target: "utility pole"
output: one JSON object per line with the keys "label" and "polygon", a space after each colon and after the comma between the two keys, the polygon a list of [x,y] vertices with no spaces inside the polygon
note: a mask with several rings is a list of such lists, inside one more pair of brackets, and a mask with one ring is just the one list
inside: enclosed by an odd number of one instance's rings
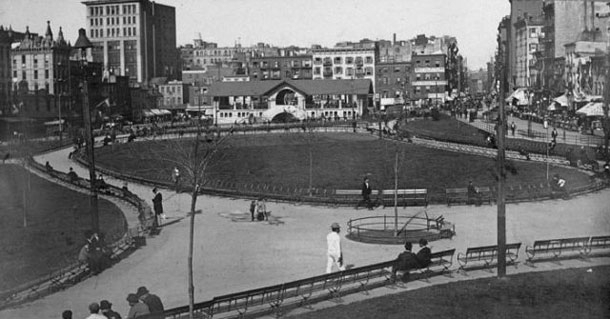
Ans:
{"label": "utility pole", "polygon": [[499,90],[498,99],[499,117],[497,125],[497,164],[498,184],[497,207],[497,235],[498,257],[498,278],[506,277],[506,221],[505,198],[505,122],[506,124],[504,105],[505,107],[506,83],[506,79],[508,63],[507,58],[506,41],[504,37],[500,36],[498,46],[500,61],[498,61],[500,70],[499,75]]}
{"label": "utility pole", "polygon": [[[608,37],[607,46],[607,58],[605,67],[606,75],[604,90],[603,95],[604,93],[603,111],[604,115],[602,127],[604,131],[604,157],[607,162],[609,158],[608,149],[609,145],[610,129],[609,109],[610,99],[610,40],[610,32]],[[598,18],[606,18],[610,17],[610,12],[602,14],[597,13],[596,16]],[[610,1],[606,4],[610,7]],[[610,24],[608,28],[609,33],[610,31]]]}

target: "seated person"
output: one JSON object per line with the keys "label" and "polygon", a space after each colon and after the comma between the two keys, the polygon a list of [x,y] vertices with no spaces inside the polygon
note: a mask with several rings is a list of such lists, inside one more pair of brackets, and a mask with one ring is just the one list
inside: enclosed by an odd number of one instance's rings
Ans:
{"label": "seated person", "polygon": [[419,241],[420,250],[417,252],[416,256],[418,263],[419,261],[420,268],[424,268],[428,267],[431,261],[431,251],[429,247],[427,247],[428,242],[425,238],[421,238]]}
{"label": "seated person", "polygon": [[105,182],[103,175],[100,174],[97,179],[97,181],[96,183],[98,188],[101,189],[106,189],[108,186]]}
{"label": "seated person", "polygon": [[481,200],[480,195],[478,191],[471,180],[470,180],[467,188],[468,194],[468,204],[472,204],[481,205]]}
{"label": "seated person", "polygon": [[78,182],[78,177],[76,173],[74,172],[72,167],[71,166],[67,175],[69,178],[70,182],[75,183],[77,180]]}
{"label": "seated person", "polygon": [[395,264],[392,268],[392,278],[395,279],[397,271],[403,271],[402,281],[404,282],[408,281],[409,272],[411,269],[415,269],[420,268],[420,265],[416,255],[412,251],[412,242],[406,242],[404,246],[405,247],[405,251],[399,254],[396,260]]}
{"label": "seated person", "polygon": [[49,162],[47,161],[46,160],[45,168],[47,171],[48,172],[52,172],[53,170],[53,169]]}

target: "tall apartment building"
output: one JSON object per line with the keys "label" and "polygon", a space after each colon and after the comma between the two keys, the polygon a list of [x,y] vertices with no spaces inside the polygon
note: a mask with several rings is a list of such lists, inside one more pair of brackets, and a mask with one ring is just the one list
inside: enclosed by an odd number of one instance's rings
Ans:
{"label": "tall apartment building", "polygon": [[229,64],[236,56],[236,54],[242,51],[241,45],[237,45],[233,47],[220,47],[215,43],[210,43],[199,40],[195,40],[195,44],[193,48],[193,58],[192,67],[199,68],[210,65]]}
{"label": "tall apartment building", "polygon": [[525,15],[518,19],[514,26],[515,30],[515,67],[514,71],[515,81],[514,85],[518,88],[529,88],[536,82],[537,74],[537,70],[535,65],[536,61],[534,54],[538,51],[539,41],[542,31],[543,21],[541,17],[533,17]]}
{"label": "tall apartment building", "polygon": [[321,49],[312,50],[313,63],[312,70],[312,79],[369,79],[373,84],[373,89],[375,92],[375,75],[376,49],[372,48],[354,48],[347,47],[343,48]]}
{"label": "tall apartment building", "polygon": [[146,0],[92,0],[81,2],[87,7],[86,16],[88,36],[94,46],[93,55],[93,60],[97,62],[103,62],[104,70],[119,75],[128,76],[132,82],[145,83],[155,77],[166,77],[173,80],[178,76],[179,68],[179,57],[176,50],[176,23],[175,8]]}
{"label": "tall apartment building", "polygon": [[430,100],[434,103],[444,103],[448,83],[446,77],[446,55],[441,52],[431,54],[415,55],[412,56],[411,90],[410,95],[411,100]]}
{"label": "tall apartment building", "polygon": [[409,79],[411,72],[411,62],[378,62],[375,67],[377,93],[379,94],[381,105],[394,104],[401,104],[408,99],[408,94],[411,89]]}
{"label": "tall apartment building", "polygon": [[557,95],[565,91],[564,79],[565,63],[565,45],[578,40],[583,31],[591,31],[602,39],[608,39],[608,18],[600,19],[595,16],[599,13],[608,13],[608,7],[605,0],[590,0],[586,1],[566,0],[550,0],[543,3],[543,18],[544,24],[542,30],[543,36],[540,40],[542,45],[537,55],[540,61],[537,66],[540,73],[540,88],[552,95]]}
{"label": "tall apartment building", "polygon": [[27,28],[22,41],[10,51],[11,68],[13,85],[12,89],[19,94],[18,100],[25,108],[24,113],[34,117],[49,117],[57,115],[59,103],[65,105],[69,103],[68,98],[60,102],[54,97],[64,94],[68,95],[71,90],[69,81],[70,73],[70,48],[64,38],[61,27],[55,40],[48,21],[45,36],[38,36],[29,32],[29,28]]}
{"label": "tall apartment building", "polygon": [[507,35],[508,41],[507,46],[508,62],[507,75],[509,80],[508,83],[510,91],[512,91],[516,83],[516,46],[517,46],[515,34],[516,34],[516,29],[515,25],[518,19],[522,18],[526,15],[533,17],[541,16],[544,0],[509,0],[511,5],[510,24]]}

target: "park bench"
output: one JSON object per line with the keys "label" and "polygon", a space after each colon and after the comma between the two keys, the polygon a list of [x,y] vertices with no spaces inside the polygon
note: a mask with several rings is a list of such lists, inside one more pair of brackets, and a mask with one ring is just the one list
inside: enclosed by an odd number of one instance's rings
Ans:
{"label": "park bench", "polygon": [[455,253],[455,249],[451,249],[438,252],[431,253],[431,259],[430,264],[426,267],[418,269],[419,273],[423,275],[426,281],[428,281],[431,275],[437,273],[443,274],[444,272],[449,270],[453,263],[453,257]]}
{"label": "park bench", "polygon": [[610,249],[610,236],[593,236],[592,238],[591,236],[586,252],[587,255],[591,254],[593,250],[599,251],[600,250],[606,250]]}
{"label": "park bench", "polygon": [[[461,202],[469,204],[468,189],[466,188],[446,188],[446,198],[447,206],[450,206],[452,202]],[[486,202],[492,205],[492,192],[490,187],[477,187],[477,197],[470,200],[481,203]]]}
{"label": "park bench", "polygon": [[384,207],[394,206],[395,198],[395,194],[397,201],[397,205],[405,207],[408,206],[428,206],[428,200],[427,189],[387,189],[380,191],[380,199]]}
{"label": "park bench", "polygon": [[[475,266],[481,266],[485,269],[489,269],[493,265],[495,260],[497,263],[498,248],[497,244],[492,246],[485,246],[470,248],[468,248],[465,254],[459,253],[457,257],[458,262],[460,265],[458,271],[465,271],[468,264],[476,263]],[[518,258],[518,254],[521,244],[522,243],[514,243],[510,244],[506,244],[506,248],[505,252],[507,260],[506,261],[507,264],[515,264]]]}
{"label": "park bench", "polygon": [[[539,240],[535,241],[532,247],[526,246],[525,251],[528,257],[527,260],[528,263],[533,263],[535,258],[544,259],[557,259],[563,255],[567,258],[576,253],[580,256],[582,256],[586,253],[590,237],[576,237],[574,238],[570,238],[546,240]],[[567,253],[572,253],[572,255],[564,255]]]}
{"label": "park bench", "polygon": [[337,189],[333,195],[333,198],[336,203],[341,204],[357,204],[362,198],[362,191],[360,190],[351,190]]}
{"label": "park bench", "polygon": [[216,314],[223,313],[223,314],[234,313],[240,317],[242,317],[250,310],[260,310],[268,307],[277,308],[283,300],[283,284],[254,289],[246,291],[219,296],[213,298],[212,302],[207,311],[207,316],[212,317]]}

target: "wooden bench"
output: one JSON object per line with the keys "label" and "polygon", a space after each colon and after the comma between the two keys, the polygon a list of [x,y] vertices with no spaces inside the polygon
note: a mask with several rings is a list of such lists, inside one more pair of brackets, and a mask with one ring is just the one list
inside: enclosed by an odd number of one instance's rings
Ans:
{"label": "wooden bench", "polygon": [[334,200],[336,203],[345,204],[356,204],[360,201],[362,200],[362,190],[351,190],[337,189],[333,195],[332,195]]}
{"label": "wooden bench", "polygon": [[427,189],[405,189],[402,195],[404,199],[405,206],[428,206],[428,194]]}
{"label": "wooden bench", "polygon": [[469,199],[468,192],[468,188],[446,188],[446,198],[447,206],[450,206],[452,202],[460,203],[460,202],[468,204],[472,201],[480,203],[485,202],[492,204],[492,192],[490,187],[476,187],[477,193],[476,198]]}
{"label": "wooden bench", "polygon": [[610,249],[610,236],[593,236],[592,238],[591,236],[586,252],[587,255],[591,254],[593,250],[599,251],[600,250],[606,250]]}
{"label": "wooden bench", "polygon": [[[498,249],[497,244],[492,246],[485,246],[470,248],[468,248],[465,254],[459,253],[457,259],[460,266],[458,270],[465,271],[468,264],[477,263],[476,265],[488,269],[497,261]],[[515,264],[518,258],[518,253],[522,243],[513,243],[511,244],[506,244],[506,248],[505,252],[507,260],[506,261],[507,264]]]}
{"label": "wooden bench", "polygon": [[419,273],[423,275],[427,282],[429,278],[432,274],[438,273],[443,274],[444,272],[449,270],[453,263],[453,257],[455,253],[455,249],[445,250],[446,251],[435,252],[431,254],[431,259],[430,264],[426,267],[418,269]]}
{"label": "wooden bench", "polygon": [[537,257],[541,257],[538,259],[556,259],[563,255],[567,257],[571,256],[564,253],[578,253],[579,257],[585,255],[587,251],[590,238],[588,237],[576,237],[574,238],[555,239],[547,240],[539,240],[535,241],[532,247],[526,246],[525,251],[528,257],[527,260],[528,263],[533,263]]}

